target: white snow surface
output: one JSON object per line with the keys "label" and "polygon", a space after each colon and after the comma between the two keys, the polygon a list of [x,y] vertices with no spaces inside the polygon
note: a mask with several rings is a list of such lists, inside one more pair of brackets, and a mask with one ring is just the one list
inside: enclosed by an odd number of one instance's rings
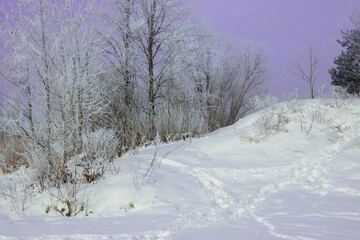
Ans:
{"label": "white snow surface", "polygon": [[[360,100],[353,100],[345,103],[338,100],[318,100],[289,101],[258,112],[241,119],[235,124],[202,137],[139,149],[136,154],[128,154],[111,164],[112,171],[108,171],[100,181],[81,190],[78,196],[88,200],[88,217],[84,214],[71,218],[60,216],[52,210],[46,215],[45,210],[52,200],[48,193],[35,195],[26,200],[24,213],[16,213],[11,204],[0,195],[0,239],[191,239],[283,239],[314,240],[323,239],[356,240],[360,238]],[[11,177],[15,178],[20,174],[0,175],[0,192],[9,186]],[[156,164],[149,177],[143,177],[156,153]],[[281,117],[281,126],[276,126],[279,113]],[[268,130],[263,130],[262,124],[267,124]],[[131,201],[135,208],[128,208]],[[138,182],[138,188],[134,184],[134,180]],[[21,198],[17,204],[21,205]]]}

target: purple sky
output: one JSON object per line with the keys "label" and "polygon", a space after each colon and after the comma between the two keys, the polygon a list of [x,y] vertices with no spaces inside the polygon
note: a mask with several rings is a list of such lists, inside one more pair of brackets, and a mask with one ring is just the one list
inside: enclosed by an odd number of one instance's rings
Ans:
{"label": "purple sky", "polygon": [[[293,60],[298,49],[304,48],[307,40],[313,41],[318,43],[321,56],[319,83],[324,82],[330,87],[330,76],[327,71],[333,64],[333,59],[339,54],[341,49],[336,40],[341,38],[340,30],[351,27],[349,16],[356,7],[360,8],[360,0],[185,0],[193,5],[199,16],[206,19],[216,32],[222,35],[228,36],[233,39],[246,40],[251,40],[264,42],[268,47],[272,64],[274,75],[269,84],[269,93],[281,97],[285,97],[297,87],[304,90],[304,82],[297,79],[289,70],[288,63]],[[0,0],[0,4],[7,3],[11,0]],[[308,93],[305,92],[304,97],[308,97]]]}
{"label": "purple sky", "polygon": [[[340,45],[335,41],[341,37],[340,31],[352,26],[348,17],[356,7],[360,7],[360,0],[186,0],[193,3],[196,11],[210,23],[216,32],[238,39],[247,39],[264,42],[267,46],[269,50],[272,63],[275,74],[269,85],[269,93],[274,94],[280,97],[285,97],[297,87],[300,89],[299,83],[305,85],[288,70],[288,63],[293,60],[298,49],[302,49],[308,40],[318,43],[321,56],[320,75],[318,79],[318,83],[325,82],[330,86],[330,76],[327,71],[333,64],[333,60],[340,52]],[[304,97],[309,97],[306,92]]]}

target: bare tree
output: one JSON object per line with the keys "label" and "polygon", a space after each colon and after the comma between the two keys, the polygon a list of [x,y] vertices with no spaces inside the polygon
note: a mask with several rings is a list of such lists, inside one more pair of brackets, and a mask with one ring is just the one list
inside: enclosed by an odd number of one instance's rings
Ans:
{"label": "bare tree", "polygon": [[269,59],[263,46],[244,41],[240,46],[235,46],[231,43],[226,44],[209,36],[201,41],[200,52],[196,62],[192,66],[190,76],[195,83],[196,94],[201,104],[200,108],[204,111],[207,121],[209,132],[221,127],[226,126],[233,123],[248,112],[248,100],[255,94],[261,95],[266,89],[266,81],[270,74],[268,63]]}
{"label": "bare tree", "polygon": [[308,41],[305,52],[304,54],[298,53],[298,54],[295,59],[294,62],[290,63],[290,71],[296,76],[300,79],[307,82],[310,90],[310,95],[313,100],[314,98],[314,87],[319,75],[319,63],[321,59],[321,57],[319,53],[318,48],[314,43]]}
{"label": "bare tree", "polygon": [[105,23],[108,27],[104,30],[100,30],[101,34],[105,37],[107,43],[103,46],[106,62],[107,74],[103,76],[106,79],[108,90],[106,94],[108,101],[110,115],[99,117],[99,121],[103,125],[107,126],[115,131],[121,143],[119,147],[119,156],[123,153],[125,149],[130,149],[133,147],[135,140],[138,136],[140,122],[133,120],[139,116],[138,98],[135,95],[137,81],[137,70],[139,50],[135,41],[136,31],[138,31],[137,16],[137,5],[135,0],[110,0],[109,9],[103,16]]}
{"label": "bare tree", "polygon": [[107,47],[105,47],[105,56],[112,67],[116,70],[118,77],[117,82],[118,80],[119,90],[123,91],[123,101],[127,107],[134,102],[132,101],[133,97],[134,85],[136,75],[135,72],[136,68],[135,68],[137,57],[135,42],[135,31],[134,26],[136,25],[135,21],[136,11],[135,0],[112,0],[111,5],[113,8],[111,14],[105,13],[104,17],[111,30],[111,35],[107,37]]}
{"label": "bare tree", "polygon": [[[51,84],[51,51],[54,45],[55,39],[49,27],[50,21],[46,21],[46,17],[52,9],[50,4],[41,0],[26,1],[19,1],[19,6],[28,4],[29,8],[14,7],[14,11],[18,12],[13,19],[3,22],[1,30],[1,34],[6,50],[7,50],[3,57],[4,61],[2,66],[1,73],[2,78],[6,81],[11,93],[3,93],[7,96],[5,101],[7,106],[5,117],[14,120],[7,122],[6,130],[11,130],[11,134],[21,136],[26,139],[35,143],[41,148],[47,156],[49,166],[53,164],[51,150],[52,132],[51,128],[53,123],[52,118],[53,114]],[[35,116],[42,116],[41,122],[42,126],[41,131],[34,126],[41,121]],[[36,106],[36,102],[41,104]],[[33,17],[29,16],[31,12]]]}
{"label": "bare tree", "polygon": [[234,49],[236,56],[229,55],[228,66],[224,65],[224,77],[222,77],[228,81],[225,81],[222,88],[225,96],[226,96],[225,101],[225,109],[228,109],[228,121],[223,123],[226,125],[232,124],[249,111],[248,104],[251,98],[256,95],[261,95],[267,92],[267,88],[266,84],[269,77],[270,77],[269,62],[268,56],[263,45],[247,42],[243,42],[239,50]]}
{"label": "bare tree", "polygon": [[144,68],[140,72],[147,85],[148,105],[147,111],[150,128],[150,138],[153,139],[156,134],[156,125],[155,121],[156,113],[156,101],[160,96],[159,94],[163,85],[168,81],[172,79],[174,62],[179,52],[175,51],[176,47],[181,40],[179,37],[183,35],[183,27],[187,22],[183,16],[186,16],[184,7],[178,1],[164,0],[140,0],[140,7],[138,15],[139,21],[143,22],[142,28],[138,32],[137,39],[137,43],[144,59]]}

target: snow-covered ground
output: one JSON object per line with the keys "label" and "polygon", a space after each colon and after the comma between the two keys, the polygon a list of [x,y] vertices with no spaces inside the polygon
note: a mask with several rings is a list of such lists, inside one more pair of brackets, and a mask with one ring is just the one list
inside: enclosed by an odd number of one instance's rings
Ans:
{"label": "snow-covered ground", "polygon": [[[5,201],[0,195],[0,239],[247,239],[297,239],[301,240],[320,239],[359,240],[360,234],[360,100],[348,102],[339,100],[308,100],[285,102],[246,117],[235,124],[217,131],[201,138],[145,148],[116,160],[102,180],[80,191],[79,198],[86,199],[88,216],[83,214],[73,218],[61,217],[51,210],[47,215],[45,211],[52,198],[46,195],[29,197],[25,203],[25,212],[16,215],[10,201]],[[0,190],[5,191],[6,187],[12,184],[8,176],[0,176]],[[147,176],[143,177],[153,159],[156,163]],[[15,204],[22,205],[21,198]]]}

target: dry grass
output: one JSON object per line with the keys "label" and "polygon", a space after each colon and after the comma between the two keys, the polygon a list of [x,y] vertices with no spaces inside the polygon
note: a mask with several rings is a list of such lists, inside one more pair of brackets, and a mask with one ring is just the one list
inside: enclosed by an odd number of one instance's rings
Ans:
{"label": "dry grass", "polygon": [[19,136],[9,136],[4,133],[5,132],[0,132],[0,154],[2,154],[5,158],[5,166],[0,164],[0,171],[3,173],[9,173],[16,169],[21,165],[25,163],[24,159],[21,154],[24,152],[24,149]]}

